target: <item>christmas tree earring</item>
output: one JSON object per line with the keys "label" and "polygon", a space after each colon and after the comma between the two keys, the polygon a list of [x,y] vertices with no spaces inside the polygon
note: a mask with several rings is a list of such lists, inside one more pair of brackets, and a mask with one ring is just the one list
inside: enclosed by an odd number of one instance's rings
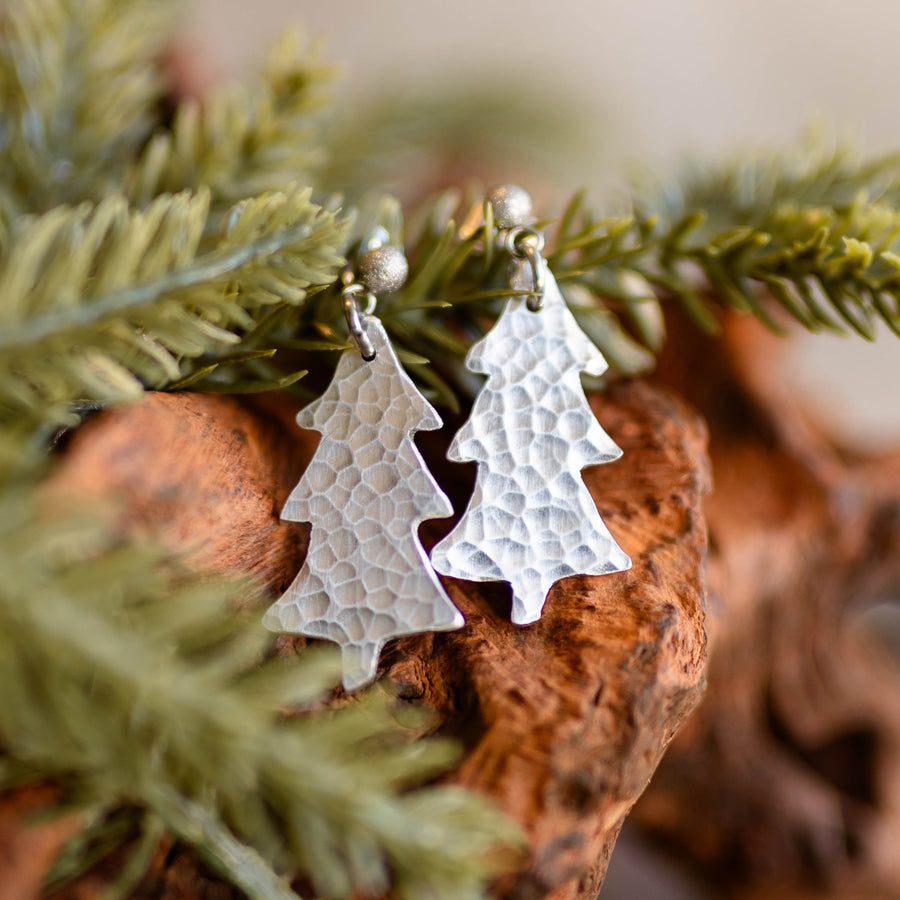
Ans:
{"label": "christmas tree earring", "polygon": [[[298,425],[321,432],[322,439],[309,466],[280,513],[285,520],[312,522],[309,550],[299,574],[283,596],[269,608],[262,623],[272,631],[297,633],[338,642],[342,651],[344,689],[350,691],[374,680],[380,651],[390,638],[419,632],[459,629],[465,622],[439,582],[417,537],[417,526],[424,520],[452,515],[452,505],[435,482],[413,442],[414,431],[440,429],[442,421],[403,370],[380,321],[374,316],[375,293],[396,290],[406,278],[407,262],[398,249],[386,246],[368,251],[359,262],[360,282],[346,275],[342,298],[350,332],[357,346],[344,352],[326,393],[298,413]],[[367,300],[365,309],[359,307],[360,296]]]}
{"label": "christmas tree earring", "polygon": [[452,461],[478,461],[477,481],[468,507],[456,527],[432,551],[431,560],[438,573],[472,581],[508,581],[513,589],[512,622],[523,626],[539,619],[550,587],[559,579],[573,575],[598,575],[627,570],[632,563],[607,530],[579,473],[584,467],[615,460],[622,454],[593,415],[580,382],[581,371],[600,376],[608,366],[601,353],[579,327],[542,256],[543,235],[527,227],[531,206],[527,193],[513,186],[503,186],[492,193],[491,202],[499,237],[511,257],[511,288],[529,293],[512,296],[493,329],[467,353],[466,368],[488,376],[468,419],[453,439],[447,454]]}

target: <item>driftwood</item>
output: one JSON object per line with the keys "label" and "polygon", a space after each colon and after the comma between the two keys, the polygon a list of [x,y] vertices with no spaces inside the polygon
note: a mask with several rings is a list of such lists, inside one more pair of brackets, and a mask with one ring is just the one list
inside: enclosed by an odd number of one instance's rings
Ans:
{"label": "driftwood", "polygon": [[36,785],[10,791],[0,797],[0,900],[19,900],[38,896],[45,874],[66,841],[79,829],[79,819],[77,814],[42,822],[40,816],[55,804],[58,793],[51,785]]}
{"label": "driftwood", "polygon": [[710,687],[697,713],[675,741],[634,818],[716,886],[716,897],[900,898],[900,666],[871,635],[857,627],[861,611],[900,589],[900,454],[869,459],[847,452],[808,422],[779,382],[779,368],[786,344],[749,319],[730,316],[719,339],[703,338],[692,325],[670,323],[669,351],[656,373],[700,409],[708,422],[715,489],[705,505],[710,531]]}
{"label": "driftwood", "polygon": [[[601,423],[626,452],[622,460],[586,471],[585,479],[608,526],[635,563],[631,571],[611,576],[567,579],[553,587],[542,621],[525,629],[509,624],[510,595],[507,586],[446,582],[468,622],[460,632],[404,638],[389,646],[382,660],[382,673],[398,685],[399,702],[414,700],[436,709],[444,734],[456,736],[466,748],[465,759],[449,779],[492,797],[527,830],[532,846],[519,871],[493,887],[494,896],[514,898],[595,898],[623,820],[646,785],[671,739],[700,699],[706,655],[703,571],[706,540],[700,500],[708,485],[705,430],[697,417],[673,396],[643,384],[629,384],[590,398]],[[186,553],[195,567],[218,571],[253,571],[276,593],[294,576],[302,559],[307,530],[278,521],[277,512],[311,456],[315,442],[298,431],[284,402],[182,394],[151,396],[131,408],[104,412],[82,427],[66,446],[52,489],[61,492],[113,496],[121,501],[120,528],[151,532]],[[137,896],[180,900],[229,895],[190,855],[165,847]],[[423,454],[460,511],[473,482],[473,468],[451,465],[442,460],[454,422],[438,435],[422,435]],[[102,870],[59,896],[90,899],[104,879]],[[450,528],[449,521],[423,525],[422,539],[427,547]]]}
{"label": "driftwood", "polygon": [[308,526],[280,521],[279,512],[314,451],[318,436],[288,426],[297,409],[288,399],[273,394],[249,400],[220,395],[152,393],[142,403],[98,415],[71,436],[48,489],[66,501],[80,502],[82,496],[110,498],[118,508],[117,524],[124,534],[147,534],[183,558],[193,570],[253,575],[273,594],[284,590],[306,553]]}
{"label": "driftwood", "polygon": [[[712,538],[709,562],[711,663],[707,696],[675,740],[630,819],[695,868],[719,897],[866,900],[900,898],[900,668],[856,622],[862,609],[900,587],[900,456],[866,459],[842,449],[805,419],[779,385],[778,360],[786,345],[748,320],[732,315],[714,341],[672,318],[669,348],[656,374],[697,406],[709,422],[715,489],[704,504]],[[469,620],[463,632],[398,640],[384,654],[382,672],[397,683],[400,697],[433,706],[468,752],[452,779],[496,798],[530,832],[532,853],[517,875],[494,887],[497,897],[595,897],[622,820],[652,773],[667,743],[699,698],[705,649],[700,575],[704,545],[698,498],[706,483],[702,427],[680,402],[643,384],[620,385],[593,401],[598,417],[626,452],[621,461],[586,472],[588,484],[611,530],[636,561],[632,572],[605,578],[568,580],[555,587],[541,624],[522,629],[508,625],[508,590],[449,581],[448,588]],[[83,428],[65,450],[58,480],[92,493],[121,495],[123,529],[148,529],[191,553],[197,567],[256,573],[276,593],[293,577],[304,552],[306,531],[276,520],[277,509],[312,454],[314,442],[294,428],[284,399],[244,400],[188,395],[152,395],[133,409],[102,414]],[[188,851],[167,846],[138,896],[174,900],[226,894]],[[420,436],[426,458],[459,510],[465,502],[474,472],[441,461],[450,423],[442,434]],[[63,837],[28,830],[43,856],[30,858],[31,873]],[[0,828],[15,835],[17,798],[0,805]],[[426,546],[441,537],[450,523],[432,522],[422,528]],[[84,883],[67,897],[91,898],[97,894]]]}

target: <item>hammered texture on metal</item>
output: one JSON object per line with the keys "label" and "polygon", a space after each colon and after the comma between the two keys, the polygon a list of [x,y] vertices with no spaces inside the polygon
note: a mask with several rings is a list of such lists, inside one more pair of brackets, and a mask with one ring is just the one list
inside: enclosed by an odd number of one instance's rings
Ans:
{"label": "hammered texture on metal", "polygon": [[282,519],[312,522],[309,553],[294,583],[266,613],[262,623],[272,631],[297,633],[338,642],[342,649],[344,688],[349,691],[373,681],[381,648],[390,638],[419,632],[460,628],[465,622],[439,582],[417,537],[417,527],[424,520],[449,516],[454,510],[432,477],[411,438],[414,431],[440,429],[442,421],[403,370],[378,319],[366,316],[363,322],[378,354],[370,363],[363,360],[356,349],[345,351],[326,393],[299,412],[298,424],[323,435],[313,459],[284,506]]}
{"label": "hammered texture on metal", "polygon": [[[588,404],[579,378],[582,371],[599,376],[608,367],[601,353],[580,328],[568,308],[549,269],[543,262],[546,281],[541,311],[529,311],[524,298],[512,297],[493,329],[470,350],[465,363],[471,371],[488,375],[470,416],[450,445],[448,459],[479,462],[475,489],[465,513],[452,532],[433,549],[431,557],[435,569],[442,574],[472,581],[508,581],[513,589],[512,621],[520,626],[539,620],[549,588],[565,576],[606,574],[629,569],[631,562],[609,533],[581,477],[581,468],[617,459],[622,454],[597,421]],[[524,263],[516,267],[512,287],[526,290],[532,286],[530,268]]]}

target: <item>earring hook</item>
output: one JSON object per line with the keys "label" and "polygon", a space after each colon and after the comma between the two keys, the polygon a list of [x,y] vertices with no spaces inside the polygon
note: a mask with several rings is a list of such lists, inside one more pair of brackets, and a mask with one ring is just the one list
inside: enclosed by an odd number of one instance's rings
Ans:
{"label": "earring hook", "polygon": [[526,304],[530,311],[537,312],[542,308],[545,287],[544,278],[542,250],[544,246],[544,235],[532,228],[521,226],[516,226],[508,230],[505,237],[505,246],[508,253],[515,259],[526,259],[529,263],[532,275],[532,290],[527,297]]}

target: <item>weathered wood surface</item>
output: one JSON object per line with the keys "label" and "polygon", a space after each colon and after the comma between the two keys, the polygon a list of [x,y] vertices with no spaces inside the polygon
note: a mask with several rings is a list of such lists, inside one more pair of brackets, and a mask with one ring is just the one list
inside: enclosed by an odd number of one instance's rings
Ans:
{"label": "weathered wood surface", "polygon": [[249,400],[214,394],[182,394],[150,393],[140,404],[99,414],[71,436],[48,487],[65,502],[86,496],[108,498],[117,506],[117,523],[124,533],[146,533],[182,557],[194,570],[252,574],[274,594],[284,589],[306,553],[308,526],[281,521],[278,513],[314,451],[318,436],[288,426],[296,410],[292,402],[273,394]]}
{"label": "weathered wood surface", "polygon": [[[671,316],[669,346],[657,375],[696,405],[709,422],[716,490],[704,503],[713,542],[709,563],[712,659],[707,697],[675,741],[632,817],[685,861],[691,861],[720,898],[900,898],[900,675],[895,661],[853,623],[868,604],[900,590],[900,455],[866,459],[842,449],[809,422],[782,389],[777,372],[784,345],[746,318],[727,317],[721,338],[709,340]],[[508,596],[503,586],[449,585],[469,621],[463,632],[399,641],[385,653],[383,670],[399,684],[401,696],[431,704],[468,751],[455,780],[491,794],[528,828],[533,853],[517,877],[495,887],[498,897],[593,897],[623,817],[647,780],[662,750],[699,695],[704,647],[700,585],[703,546],[698,497],[706,481],[702,428],[681,404],[643,385],[624,385],[594,401],[603,425],[627,451],[622,461],[587,472],[586,479],[614,535],[637,561],[633,571],[604,579],[571,579],[555,589],[542,623],[520,630],[507,624]],[[305,547],[304,531],[276,520],[277,510],[311,455],[313,443],[291,426],[292,409],[250,401],[189,395],[149,397],[140,407],[99,416],[70,443],[60,478],[123,499],[122,528],[147,528],[190,552],[195,565],[221,570],[254,571],[276,592],[295,574]],[[213,895],[212,883],[185,852],[157,867],[143,894],[175,900]],[[427,457],[459,510],[471,483],[473,470],[440,463],[446,435],[421,435]],[[426,544],[436,540],[448,525],[434,522],[422,529]]]}
{"label": "weathered wood surface", "polygon": [[[493,797],[526,828],[533,842],[528,866],[498,893],[511,898],[595,898],[620,826],[659,762],[662,752],[701,696],[706,647],[702,573],[707,539],[699,502],[709,483],[704,454],[705,430],[682,404],[646,386],[634,383],[591,398],[600,422],[625,451],[621,461],[587,470],[585,480],[607,525],[634,562],[629,572],[604,577],[566,579],[553,588],[540,623],[523,628],[509,624],[509,591],[504,585],[481,585],[447,580],[451,596],[467,618],[467,627],[458,633],[403,639],[387,657],[387,674],[446,718],[446,731],[463,739],[469,752],[453,780]],[[433,469],[459,510],[468,496],[468,483],[450,482],[460,476],[434,459]]]}
{"label": "weathered wood surface", "polygon": [[787,345],[750,319],[728,316],[721,339],[704,339],[693,326],[673,320],[667,353],[657,374],[699,408],[709,424],[715,490],[705,504],[710,530],[711,657],[708,692],[697,713],[674,743],[634,816],[638,821],[697,869],[721,897],[900,897],[900,668],[876,639],[858,627],[860,612],[900,590],[900,454],[871,460],[846,452],[810,423],[783,386],[779,373]]}
{"label": "weathered wood surface", "polygon": [[[696,415],[667,393],[636,382],[590,398],[601,423],[626,452],[621,461],[586,471],[585,479],[610,530],[634,561],[632,571],[611,576],[567,579],[554,587],[541,622],[521,629],[508,623],[510,597],[505,585],[479,585],[447,580],[449,592],[468,619],[461,632],[403,638],[389,647],[382,660],[383,674],[397,683],[400,699],[424,703],[437,711],[442,733],[458,737],[467,754],[450,779],[495,798],[529,833],[532,848],[520,871],[494,887],[494,896],[514,898],[595,898],[623,819],[645,787],[670,740],[701,698],[706,655],[703,567],[707,540],[700,499],[708,487],[705,429]],[[284,402],[184,394],[148,396],[142,404],[97,415],[68,442],[54,489],[115,497],[121,504],[120,528],[150,532],[185,551],[194,566],[211,571],[253,571],[275,592],[297,572],[305,547],[305,529],[278,521],[278,510],[311,456],[315,442],[298,431]],[[184,900],[213,895],[210,877],[172,854],[178,866],[157,865],[140,895]],[[421,436],[424,455],[459,512],[466,502],[475,470],[442,460],[454,423],[439,434]],[[423,540],[427,547],[449,529],[449,521],[423,525]],[[92,895],[76,888],[64,896],[84,898]]]}
{"label": "weathered wood surface", "polygon": [[47,820],[41,818],[55,803],[58,793],[51,785],[36,785],[9,791],[0,797],[0,900],[21,900],[38,896],[46,873],[64,844],[79,829],[79,816],[73,815]]}

